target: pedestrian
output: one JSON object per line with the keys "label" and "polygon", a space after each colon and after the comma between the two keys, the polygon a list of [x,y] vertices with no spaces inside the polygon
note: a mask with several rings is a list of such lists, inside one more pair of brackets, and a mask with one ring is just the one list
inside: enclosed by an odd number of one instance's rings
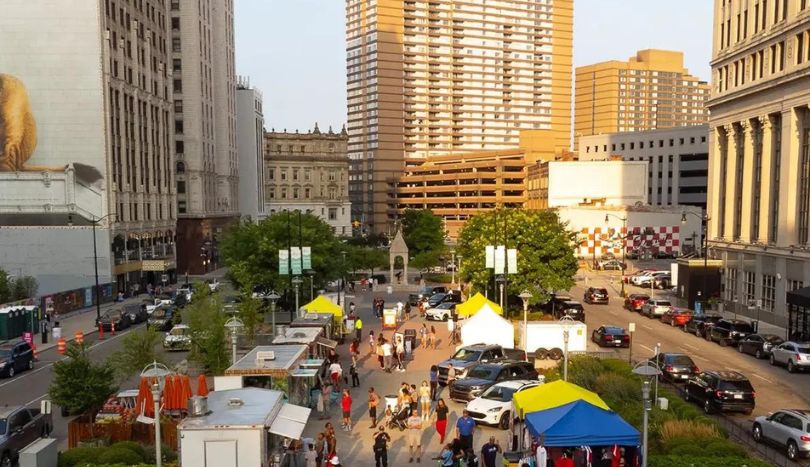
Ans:
{"label": "pedestrian", "polygon": [[438,368],[436,365],[432,365],[430,369],[430,374],[429,378],[430,384],[430,400],[433,401],[435,400],[437,395],[438,381]]}
{"label": "pedestrian", "polygon": [[455,458],[453,450],[451,444],[445,444],[440,454],[441,466],[444,467],[453,467],[455,464]]}
{"label": "pedestrian", "polygon": [[431,325],[430,329],[429,338],[431,348],[435,350],[436,349],[437,341],[437,337],[436,330],[434,325]]}
{"label": "pedestrian", "polygon": [[344,388],[343,393],[341,404],[342,409],[343,421],[342,426],[344,430],[350,432],[352,431],[351,410],[352,399],[348,388]]}
{"label": "pedestrian", "polygon": [[405,320],[410,320],[411,312],[411,306],[409,302],[406,302],[404,306],[405,318]]}
{"label": "pedestrian", "polygon": [[358,371],[357,373],[357,368],[355,363],[353,363],[350,367],[350,371],[351,381],[352,387],[357,387],[360,385]]}
{"label": "pedestrian", "polygon": [[410,457],[409,463],[412,463],[414,455],[414,448],[415,446],[417,463],[421,462],[421,446],[422,426],[423,422],[421,417],[419,416],[416,408],[414,407],[411,412],[411,416],[407,419],[406,424],[408,431],[408,441]]}
{"label": "pedestrian", "polygon": [[451,339],[453,337],[453,333],[455,326],[455,320],[451,319],[448,319],[447,321],[447,325],[449,336]]}
{"label": "pedestrian", "polygon": [[318,465],[317,454],[313,444],[309,444],[308,449],[305,453],[304,458],[306,463],[306,467],[317,467]]}
{"label": "pedestrian", "polygon": [[377,346],[376,347],[376,353],[379,364],[381,369],[385,370],[384,354],[384,350],[383,343],[384,345],[384,340],[380,340]]}
{"label": "pedestrian", "polygon": [[428,328],[427,330],[426,324],[423,323],[423,324],[419,331],[420,335],[420,342],[422,349],[426,349],[428,345]]}
{"label": "pedestrian", "polygon": [[349,349],[352,361],[352,364],[356,364],[359,354],[360,340],[358,339],[354,339],[351,343]]}
{"label": "pedestrian", "polygon": [[401,322],[403,321],[404,307],[403,303],[400,301],[396,303],[397,316],[397,320]]}
{"label": "pedestrian", "polygon": [[469,416],[469,412],[465,409],[463,412],[463,416],[458,419],[456,423],[456,435],[460,440],[465,451],[473,450],[473,434],[475,427],[475,421]]}
{"label": "pedestrian", "polygon": [[556,461],[555,466],[560,467],[574,467],[574,462],[570,455],[569,455],[568,451],[564,451],[561,458]]}
{"label": "pedestrian", "polygon": [[339,362],[333,362],[329,367],[330,377],[334,386],[336,390],[340,391],[340,384],[342,377],[343,370]]}
{"label": "pedestrian", "polygon": [[363,340],[362,339],[362,332],[363,324],[362,320],[358,317],[355,321],[355,325],[356,339],[359,341]]}
{"label": "pedestrian", "polygon": [[388,445],[391,441],[390,435],[385,432],[385,426],[381,425],[378,430],[374,435],[374,439],[373,448],[375,456],[375,463],[376,467],[387,467],[388,465],[387,453]]}
{"label": "pedestrian", "polygon": [[325,456],[326,456],[324,460],[328,460],[331,454],[336,453],[336,435],[335,430],[331,422],[327,422],[325,425],[324,432],[327,443],[326,448]]}
{"label": "pedestrian", "polygon": [[483,445],[481,451],[481,455],[483,459],[483,467],[496,467],[496,457],[502,450],[498,442],[494,436],[489,437],[489,442]]}
{"label": "pedestrian", "polygon": [[321,432],[317,435],[315,448],[316,452],[316,465],[320,467],[323,465],[324,456],[328,451],[328,444],[325,436],[323,432]]}
{"label": "pedestrian", "polygon": [[404,343],[402,337],[398,335],[396,342],[396,354],[398,362],[398,371],[405,372],[405,367],[404,360],[405,354]]}
{"label": "pedestrian", "polygon": [[375,335],[373,330],[369,330],[369,352],[370,354],[374,354],[376,350],[376,344]]}
{"label": "pedestrian", "polygon": [[356,306],[354,302],[350,302],[349,306],[350,314],[353,315],[355,314]]}
{"label": "pedestrian", "polygon": [[411,384],[410,387],[409,393],[410,401],[410,405],[413,409],[417,409],[419,406],[419,393],[415,384]]}
{"label": "pedestrian", "polygon": [[423,420],[428,420],[430,414],[431,400],[431,390],[428,384],[428,382],[423,380],[421,387],[419,389],[419,398],[421,403],[422,415]]}
{"label": "pedestrian", "polygon": [[447,376],[447,380],[446,385],[449,391],[449,389],[456,378],[456,371],[452,363],[449,363],[448,366]]}
{"label": "pedestrian", "polygon": [[330,364],[333,363],[337,362],[339,359],[339,357],[334,348],[330,348],[328,353],[328,357],[327,358]]}
{"label": "pedestrian", "polygon": [[384,417],[381,426],[388,426],[391,421],[393,417],[393,413],[391,407],[392,406],[386,405],[386,409],[384,413]]}
{"label": "pedestrian", "polygon": [[440,398],[437,403],[435,411],[435,426],[436,430],[439,435],[440,439],[440,444],[443,444],[445,439],[446,434],[447,418],[449,410],[444,400]]}
{"label": "pedestrian", "polygon": [[382,346],[384,362],[384,370],[390,373],[392,369],[391,363],[393,350],[391,343],[386,340]]}
{"label": "pedestrian", "polygon": [[377,408],[379,404],[380,398],[378,394],[375,391],[374,387],[370,387],[368,391],[368,398],[369,416],[371,419],[371,424],[370,428],[375,428],[377,423]]}

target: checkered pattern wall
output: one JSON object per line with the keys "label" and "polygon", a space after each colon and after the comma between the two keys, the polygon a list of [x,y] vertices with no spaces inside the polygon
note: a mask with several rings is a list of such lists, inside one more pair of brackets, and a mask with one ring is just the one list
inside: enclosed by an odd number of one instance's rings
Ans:
{"label": "checkered pattern wall", "polygon": [[577,251],[580,257],[592,257],[595,253],[597,257],[609,252],[617,256],[621,255],[622,240],[624,239],[627,253],[648,251],[654,255],[660,252],[672,253],[680,251],[680,243],[679,234],[680,226],[663,226],[631,227],[626,230],[624,228],[620,229],[600,227],[583,228],[578,235],[579,246]]}

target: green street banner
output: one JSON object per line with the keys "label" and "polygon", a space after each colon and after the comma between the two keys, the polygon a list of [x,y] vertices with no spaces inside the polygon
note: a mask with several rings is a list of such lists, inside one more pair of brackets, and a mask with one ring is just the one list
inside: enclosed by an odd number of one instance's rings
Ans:
{"label": "green street banner", "polygon": [[289,251],[285,249],[281,249],[279,252],[279,275],[289,275]]}
{"label": "green street banner", "polygon": [[302,247],[302,253],[303,269],[306,270],[310,270],[312,269],[311,260],[311,247],[305,246],[307,247]]}
{"label": "green street banner", "polygon": [[302,262],[301,247],[290,247],[290,254],[292,269],[292,275],[302,275]]}

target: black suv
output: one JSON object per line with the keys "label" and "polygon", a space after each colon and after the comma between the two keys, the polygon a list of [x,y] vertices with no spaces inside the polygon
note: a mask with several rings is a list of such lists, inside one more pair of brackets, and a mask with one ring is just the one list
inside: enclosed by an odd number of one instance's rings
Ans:
{"label": "black suv", "polygon": [[687,355],[680,353],[660,353],[655,357],[651,358],[650,361],[656,364],[662,373],[663,378],[674,382],[685,381],[693,375],[698,373],[699,369],[692,359]]}
{"label": "black suv", "polygon": [[706,337],[705,333],[710,330],[711,326],[723,319],[722,315],[704,315],[700,316],[695,316],[683,326],[683,332],[692,333],[699,337]]}
{"label": "black suv", "polygon": [[594,304],[609,304],[609,298],[607,289],[601,288],[590,287],[585,291],[583,299],[585,303]]}
{"label": "black suv", "polygon": [[428,299],[432,296],[439,293],[447,293],[448,289],[444,286],[430,286],[426,287],[423,287],[419,292],[414,294],[410,294],[408,300],[411,306],[418,306],[420,302],[424,301]]}
{"label": "black suv", "polygon": [[555,306],[552,315],[555,319],[560,319],[564,316],[569,316],[574,319],[585,323],[585,311],[583,306],[579,302],[571,300],[572,301],[565,301]]}
{"label": "black suv", "polygon": [[450,385],[450,399],[458,401],[469,401],[477,397],[494,384],[511,380],[537,380],[538,374],[532,363],[521,361],[507,361],[507,362],[479,364],[467,373],[465,378],[456,380]]}
{"label": "black suv", "polygon": [[742,412],[748,415],[755,409],[755,391],[747,377],[736,371],[705,371],[688,379],[683,391],[684,399],[688,401],[694,401],[702,405],[704,410],[707,414],[717,411],[729,411]]}
{"label": "black suv", "polygon": [[742,339],[749,335],[755,333],[751,323],[743,320],[723,319],[712,326],[708,334],[708,340],[717,342],[722,346],[726,346],[730,344],[736,344]]}
{"label": "black suv", "polygon": [[33,350],[27,342],[23,341],[13,343],[8,343],[0,345],[0,373],[8,377],[13,377],[17,372],[34,369],[34,357]]}

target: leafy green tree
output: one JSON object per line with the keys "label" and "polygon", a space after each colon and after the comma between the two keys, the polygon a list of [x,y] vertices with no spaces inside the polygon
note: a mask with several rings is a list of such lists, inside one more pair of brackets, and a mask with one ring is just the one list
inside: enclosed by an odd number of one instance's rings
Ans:
{"label": "leafy green tree", "polygon": [[228,334],[224,325],[227,319],[221,299],[217,294],[213,294],[205,299],[196,299],[183,310],[184,322],[189,326],[192,342],[192,346],[189,359],[200,365],[207,374],[220,375],[230,364],[230,354],[228,350]]}
{"label": "leafy green tree", "polygon": [[12,300],[12,284],[10,279],[7,273],[0,268],[0,304],[8,302]]}
{"label": "leafy green tree", "polygon": [[375,269],[383,268],[388,265],[388,255],[385,250],[375,247],[361,247],[352,245],[348,245],[347,254],[347,270],[353,273],[359,270],[363,271],[370,270],[372,275]]}
{"label": "leafy green tree", "polygon": [[13,296],[12,300],[22,300],[28,298],[32,298],[37,295],[38,287],[38,283],[36,279],[30,276],[17,277],[13,282]]}
{"label": "leafy green tree", "polygon": [[161,346],[163,334],[156,331],[152,328],[146,328],[142,330],[136,330],[128,333],[123,337],[121,350],[113,353],[108,359],[109,366],[114,368],[120,380],[124,381],[133,375],[139,373],[149,364],[154,362],[165,363],[165,357]]}
{"label": "leafy green tree", "polygon": [[106,400],[108,396],[116,392],[118,388],[115,382],[115,370],[107,363],[94,363],[90,358],[87,350],[84,345],[70,344],[67,349],[67,359],[54,363],[53,368],[54,377],[49,388],[49,397],[53,402],[73,414],[81,413],[89,409],[100,407]]}
{"label": "leafy green tree", "polygon": [[546,210],[542,211],[509,209],[499,209],[473,216],[465,225],[460,234],[456,251],[464,257],[461,273],[462,279],[471,283],[474,289],[483,290],[491,279],[490,270],[485,268],[485,249],[486,245],[505,244],[507,248],[517,248],[518,273],[509,275],[508,294],[514,295],[528,289],[533,293],[532,303],[538,303],[547,299],[547,292],[551,290],[567,290],[574,285],[574,276],[577,270],[577,261],[574,255],[575,233],[568,230],[554,211]]}
{"label": "leafy green tree", "polygon": [[416,254],[409,262],[409,266],[416,268],[421,270],[426,269],[439,264],[442,257],[442,252],[437,250],[429,250],[431,251],[426,251]]}
{"label": "leafy green tree", "polygon": [[250,345],[252,346],[255,342],[255,338],[258,326],[263,322],[263,316],[261,313],[261,305],[259,300],[253,299],[251,291],[247,291],[242,294],[242,298],[239,304],[237,316],[245,326],[244,331]]}
{"label": "leafy green tree", "polygon": [[430,252],[442,252],[445,248],[444,240],[445,234],[443,223],[441,218],[435,215],[429,209],[415,210],[409,209],[404,212],[402,220],[403,234],[404,239],[409,249],[410,256],[415,257],[421,253]]}

